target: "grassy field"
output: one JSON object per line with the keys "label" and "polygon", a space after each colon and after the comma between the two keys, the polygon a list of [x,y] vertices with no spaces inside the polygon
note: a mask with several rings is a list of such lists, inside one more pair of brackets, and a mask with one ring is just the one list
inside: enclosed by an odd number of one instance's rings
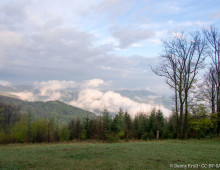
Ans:
{"label": "grassy field", "polygon": [[[177,165],[194,164],[220,164],[220,140],[190,140],[186,141],[172,140],[166,140],[164,141],[131,142],[123,143],[85,143],[87,142],[79,143],[69,143],[47,144],[20,144],[0,145],[0,169],[169,169],[171,164]],[[200,167],[196,169],[204,169]]]}

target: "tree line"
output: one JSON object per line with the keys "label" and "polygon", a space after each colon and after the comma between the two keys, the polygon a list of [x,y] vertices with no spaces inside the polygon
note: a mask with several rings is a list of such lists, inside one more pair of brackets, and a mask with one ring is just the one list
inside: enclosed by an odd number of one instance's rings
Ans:
{"label": "tree line", "polygon": [[[177,125],[175,119],[175,115],[172,115],[168,118],[164,117],[163,113],[159,110],[153,109],[149,114],[143,113],[139,113],[132,118],[127,111],[120,108],[118,112],[113,116],[109,113],[107,109],[104,109],[100,116],[92,119],[86,118],[82,120],[78,119],[71,119],[68,123],[59,125],[59,122],[53,119],[33,119],[31,114],[20,114],[19,107],[6,104],[0,104],[1,111],[0,122],[0,143],[4,144],[11,143],[31,143],[52,142],[65,141],[80,140],[78,141],[87,140],[97,140],[109,142],[116,142],[120,140],[150,140],[158,138],[159,139],[174,139],[178,137]],[[200,106],[195,111],[198,115],[191,115],[189,123],[189,137],[195,138],[210,137],[215,137],[216,117],[207,115],[206,108]]]}

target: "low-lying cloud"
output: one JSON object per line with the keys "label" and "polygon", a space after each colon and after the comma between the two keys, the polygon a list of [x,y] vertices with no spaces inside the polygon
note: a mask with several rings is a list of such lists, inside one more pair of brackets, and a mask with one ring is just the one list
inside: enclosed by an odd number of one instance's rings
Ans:
{"label": "low-lying cloud", "polygon": [[82,88],[89,88],[94,87],[95,88],[105,84],[104,80],[100,79],[94,79],[86,81],[82,84]]}
{"label": "low-lying cloud", "polygon": [[34,87],[35,89],[39,89],[41,97],[42,96],[47,96],[54,92],[67,89],[70,88],[74,88],[78,84],[73,81],[64,81],[66,80],[61,81],[55,80],[50,80],[52,81],[42,82],[36,82],[34,83]]}
{"label": "low-lying cloud", "polygon": [[13,92],[9,93],[11,94],[18,97],[19,99],[27,101],[33,101],[37,100],[37,96],[34,95],[33,92],[28,91],[24,90],[23,92]]}
{"label": "low-lying cloud", "polygon": [[108,85],[108,83],[101,79],[94,79],[79,83],[72,81],[63,81],[53,80],[45,82],[34,82],[32,90],[27,90],[15,92],[11,92],[9,93],[23,100],[30,101],[35,101],[39,100],[44,101],[59,100],[71,105],[77,107],[99,114],[106,107],[111,113],[115,113],[121,108],[126,109],[131,116],[133,116],[138,113],[142,112],[148,114],[154,108],[162,110],[162,111],[166,117],[170,114],[170,110],[164,107],[165,106],[160,106],[156,104],[143,103],[135,101],[127,97],[122,96],[121,94],[110,90],[104,91],[100,90],[99,86],[100,87],[104,85]]}
{"label": "low-lying cloud", "polygon": [[131,116],[133,116],[138,113],[142,112],[143,113],[150,113],[150,112],[153,108],[160,109],[161,109],[167,117],[170,111],[164,107],[163,106],[153,105],[143,103],[139,103],[132,100],[126,97],[122,96],[118,93],[111,91],[104,92],[94,89],[84,89],[79,92],[78,99],[70,102],[71,105],[88,110],[93,112],[97,110],[102,110],[106,108],[111,112],[116,113],[120,107],[121,108],[126,109]]}
{"label": "low-lying cloud", "polygon": [[12,87],[12,83],[8,81],[0,80],[0,84],[1,86]]}

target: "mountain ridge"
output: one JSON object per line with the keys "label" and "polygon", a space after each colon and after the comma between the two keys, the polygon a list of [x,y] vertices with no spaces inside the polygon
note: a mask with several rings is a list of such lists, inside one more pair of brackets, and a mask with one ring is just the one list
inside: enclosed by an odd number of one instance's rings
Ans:
{"label": "mountain ridge", "polygon": [[32,115],[34,119],[43,118],[44,118],[48,119],[53,118],[57,120],[62,124],[64,123],[68,123],[69,120],[74,119],[82,119],[87,117],[91,118],[95,118],[96,117],[95,113],[89,112],[74,106],[72,106],[58,100],[43,102],[45,101],[37,101],[31,102],[18,99],[11,97],[4,96],[0,95],[0,101],[4,103],[13,105],[21,107],[20,108],[20,113],[23,114],[30,114]]}

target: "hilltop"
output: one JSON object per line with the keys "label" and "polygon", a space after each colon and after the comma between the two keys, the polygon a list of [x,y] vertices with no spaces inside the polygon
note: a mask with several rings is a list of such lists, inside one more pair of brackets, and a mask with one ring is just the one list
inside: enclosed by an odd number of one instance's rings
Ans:
{"label": "hilltop", "polygon": [[20,111],[21,114],[26,114],[30,113],[33,117],[35,119],[40,118],[44,118],[48,119],[53,118],[58,121],[62,123],[67,123],[69,120],[74,119],[82,119],[87,117],[92,118],[97,117],[94,113],[69,105],[57,100],[55,101],[49,101],[45,102],[41,101],[29,102],[18,99],[12,97],[2,96],[0,94],[0,101],[9,104],[19,106],[21,110]]}

